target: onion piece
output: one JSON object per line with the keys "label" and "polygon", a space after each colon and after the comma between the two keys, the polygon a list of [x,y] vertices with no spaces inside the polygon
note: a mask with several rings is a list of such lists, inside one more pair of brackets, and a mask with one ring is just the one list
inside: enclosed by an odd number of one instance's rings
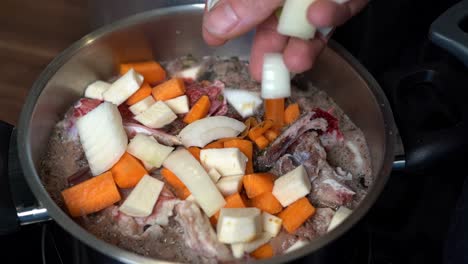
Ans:
{"label": "onion piece", "polygon": [[197,146],[202,148],[210,142],[218,139],[231,137],[235,137],[240,134],[244,130],[246,126],[241,122],[235,119],[229,117],[223,116],[212,116],[214,117],[209,117],[198,120],[188,125],[180,131],[179,135],[178,135],[182,142],[185,147]]}
{"label": "onion piece", "polygon": [[167,159],[163,162],[163,166],[171,171],[184,183],[208,217],[210,217],[222,208],[226,203],[222,195],[205,170],[198,161],[194,158],[190,152],[182,148],[180,148],[170,154]]}
{"label": "onion piece", "polygon": [[352,212],[353,211],[343,206],[341,206],[336,212],[332,218],[327,230],[327,232],[331,231],[333,229],[344,221]]}
{"label": "onion piece", "polygon": [[314,38],[316,31],[316,27],[312,25],[308,22],[307,13],[308,7],[316,0],[286,0],[286,1],[282,9],[278,24],[277,31],[281,34],[287,36],[296,37],[301,39],[308,40]]}
{"label": "onion piece", "polygon": [[234,107],[237,112],[243,117],[241,118],[246,118],[254,115],[255,111],[261,106],[262,102],[261,98],[259,97],[258,93],[239,89],[225,89],[224,94],[229,104]]}
{"label": "onion piece", "polygon": [[265,99],[274,99],[290,97],[291,93],[290,74],[284,62],[282,54],[278,53],[267,53],[264,57],[262,81],[261,97]]}

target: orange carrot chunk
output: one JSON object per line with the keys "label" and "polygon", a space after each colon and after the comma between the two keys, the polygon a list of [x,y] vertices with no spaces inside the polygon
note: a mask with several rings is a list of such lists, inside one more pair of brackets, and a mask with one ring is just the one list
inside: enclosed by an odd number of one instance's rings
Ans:
{"label": "orange carrot chunk", "polygon": [[182,188],[180,188],[175,190],[176,196],[181,199],[184,200],[189,196],[191,195],[191,194],[190,190],[186,187]]}
{"label": "orange carrot chunk", "polygon": [[120,194],[115,183],[111,172],[107,172],[92,178],[70,188],[66,189],[61,193],[69,212],[72,217],[78,217],[97,212],[121,200]]}
{"label": "orange carrot chunk", "polygon": [[211,104],[210,100],[208,96],[205,95],[200,98],[186,115],[183,120],[185,123],[189,124],[194,122],[205,117],[208,113],[211,106]]}
{"label": "orange carrot chunk", "polygon": [[268,146],[270,142],[268,140],[265,136],[261,136],[259,137],[254,140],[257,146],[260,150],[264,149]]}
{"label": "orange carrot chunk", "polygon": [[111,169],[112,174],[115,182],[120,188],[130,188],[135,187],[142,177],[147,174],[147,172],[143,165],[137,159],[127,152],[126,151],[120,159]]}
{"label": "orange carrot chunk", "polygon": [[268,130],[272,127],[273,127],[274,123],[272,120],[265,120],[251,129],[248,134],[249,138],[254,141],[259,137],[261,136]]}
{"label": "orange carrot chunk", "polygon": [[273,142],[279,135],[279,133],[273,129],[269,129],[269,130],[265,132],[264,136],[271,142]]}
{"label": "orange carrot chunk", "polygon": [[186,188],[185,184],[172,172],[169,170],[165,168],[162,168],[161,170],[161,174],[169,185],[176,189],[181,189]]}
{"label": "orange carrot chunk", "polygon": [[251,253],[251,256],[257,259],[265,259],[273,257],[274,253],[273,250],[273,246],[272,248],[271,244],[266,244],[262,246],[261,246]]}
{"label": "orange carrot chunk", "polygon": [[276,214],[282,211],[283,208],[279,201],[278,201],[272,193],[273,192],[266,192],[264,193],[259,195],[251,199],[251,204],[252,206],[262,210],[271,214]]}
{"label": "orange carrot chunk", "polygon": [[238,148],[248,159],[246,166],[246,171],[244,173],[249,174],[253,173],[253,159],[252,161],[253,153],[253,146],[252,142],[248,140],[236,139],[231,139],[233,140],[225,141],[224,143],[224,147],[227,148]]}
{"label": "orange carrot chunk", "polygon": [[243,179],[243,185],[245,190],[248,198],[252,198],[257,196],[266,192],[272,192],[273,189],[275,176],[273,174],[269,173],[255,173],[253,174],[249,174],[244,176]]}
{"label": "orange carrot chunk", "polygon": [[267,120],[273,120],[274,124],[273,128],[279,129],[283,127],[284,123],[284,98],[279,98],[281,99],[265,99],[265,114],[264,119]]}
{"label": "orange carrot chunk", "polygon": [[219,141],[216,141],[212,142],[205,146],[203,149],[217,149],[224,148],[224,143]]}
{"label": "orange carrot chunk", "polygon": [[287,125],[289,125],[296,121],[299,117],[300,116],[300,112],[299,105],[296,103],[292,104],[291,104],[285,109],[284,116],[284,120]]}
{"label": "orange carrot chunk", "polygon": [[144,77],[144,81],[153,84],[160,83],[166,79],[166,72],[158,62],[152,61],[147,61],[143,62],[129,63],[120,64],[120,74],[123,75],[132,68]]}
{"label": "orange carrot chunk", "polygon": [[201,152],[200,148],[196,147],[189,147],[188,150],[192,155],[193,156],[199,161],[200,161],[200,150]]}
{"label": "orange carrot chunk", "polygon": [[[247,206],[244,200],[240,194],[239,193],[235,193],[225,198],[226,203],[224,207],[225,208],[243,208],[247,207]],[[214,225],[216,225],[217,222],[219,217],[220,212],[218,211],[217,213],[210,218],[210,222]]]}
{"label": "orange carrot chunk", "polygon": [[173,78],[165,82],[154,87],[152,91],[152,94],[155,100],[159,101],[163,101],[175,98],[179,96],[182,96],[185,92],[185,85],[183,79],[179,78]]}
{"label": "orange carrot chunk", "polygon": [[146,82],[144,82],[138,90],[131,96],[127,99],[126,104],[130,106],[137,103],[146,98],[152,94],[152,89],[148,83]]}
{"label": "orange carrot chunk", "polygon": [[290,233],[294,233],[305,221],[315,214],[315,207],[312,205],[310,203],[306,197],[303,197],[290,205],[280,213],[278,215],[283,221],[283,226],[286,230],[286,231]]}

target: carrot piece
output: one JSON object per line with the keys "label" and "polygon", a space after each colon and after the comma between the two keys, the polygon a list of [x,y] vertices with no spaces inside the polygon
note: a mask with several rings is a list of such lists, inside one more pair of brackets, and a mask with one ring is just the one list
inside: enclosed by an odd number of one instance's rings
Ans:
{"label": "carrot piece", "polygon": [[[244,200],[239,193],[235,193],[225,198],[226,203],[224,207],[225,208],[243,208],[247,207],[247,206]],[[218,211],[216,214],[211,217],[210,218],[210,222],[214,225],[216,225],[217,222],[219,217],[220,212]]]}
{"label": "carrot piece", "polygon": [[131,96],[127,99],[126,104],[130,106],[139,102],[152,94],[152,89],[148,83],[146,82],[144,82],[138,90]]}
{"label": "carrot piece", "polygon": [[279,98],[281,99],[265,99],[265,120],[273,120],[274,124],[274,128],[278,129],[284,126],[284,98]]}
{"label": "carrot piece", "polygon": [[125,152],[118,162],[111,168],[111,170],[115,183],[121,188],[131,188],[137,185],[141,178],[148,173],[142,164],[137,159],[127,152]]}
{"label": "carrot piece", "polygon": [[272,193],[273,192],[264,192],[264,193],[257,196],[251,199],[251,205],[254,207],[258,208],[271,214],[276,214],[282,211],[283,208],[281,204]]}
{"label": "carrot piece", "polygon": [[315,207],[312,205],[310,203],[306,197],[303,197],[287,207],[287,208],[277,215],[283,220],[283,226],[289,233],[293,233],[309,218],[315,214]]}
{"label": "carrot piece", "polygon": [[265,132],[264,136],[271,142],[273,142],[279,135],[279,133],[273,129],[269,129],[269,130]]}
{"label": "carrot piece", "polygon": [[204,95],[197,101],[186,115],[183,120],[185,123],[189,124],[205,117],[208,113],[211,106],[211,104],[210,100],[208,96]]}
{"label": "carrot piece", "polygon": [[184,200],[191,195],[191,194],[190,190],[186,187],[182,187],[184,188],[179,188],[175,190],[176,194],[176,196],[183,200]]}
{"label": "carrot piece", "polygon": [[300,112],[299,105],[296,103],[292,104],[291,104],[285,109],[284,114],[284,120],[287,125],[289,125],[296,121],[299,117],[300,116]]}
{"label": "carrot piece", "polygon": [[185,184],[172,172],[169,170],[165,168],[162,168],[161,170],[161,174],[167,182],[167,183],[173,187],[173,188],[178,189],[186,188]]}
{"label": "carrot piece", "polygon": [[273,127],[274,123],[272,120],[265,120],[251,129],[248,134],[250,139],[254,141],[259,137],[263,135],[266,131]]}
{"label": "carrot piece", "polygon": [[244,138],[249,135],[248,134],[251,128],[252,128],[258,125],[258,122],[256,118],[254,117],[249,117],[244,123],[246,127],[244,131],[237,137],[240,138]]}
{"label": "carrot piece", "polygon": [[269,173],[255,173],[251,174],[248,174],[243,177],[243,185],[246,192],[248,198],[252,198],[257,196],[266,192],[272,192],[274,184],[275,177],[273,174]]}
{"label": "carrot piece", "polygon": [[120,194],[115,183],[111,172],[106,172],[67,189],[66,189],[61,193],[65,203],[71,216],[74,217],[82,216],[99,211],[121,200]]}
{"label": "carrot piece", "polygon": [[200,161],[200,150],[201,152],[200,148],[196,147],[189,147],[188,150],[192,155],[193,156],[199,161]]}
{"label": "carrot piece", "polygon": [[158,85],[153,88],[152,93],[153,97],[158,101],[163,101],[175,98],[184,94],[185,92],[185,85],[183,79],[179,78],[173,78],[171,79]]}
{"label": "carrot piece", "polygon": [[120,64],[120,74],[123,75],[132,68],[137,72],[143,76],[145,81],[149,83],[154,84],[164,81],[166,78],[166,72],[158,62],[152,61],[144,61],[146,62],[128,63]]}
{"label": "carrot piece", "polygon": [[273,251],[273,247],[268,243],[258,248],[250,254],[253,257],[257,259],[265,259],[273,257],[274,253]]}
{"label": "carrot piece", "polygon": [[233,140],[225,141],[224,143],[224,147],[227,148],[238,148],[248,159],[246,166],[246,171],[244,173],[249,174],[253,173],[253,159],[252,161],[253,153],[253,145],[251,141],[239,139],[231,139]]}
{"label": "carrot piece", "polygon": [[269,144],[270,143],[266,137],[262,136],[259,137],[254,140],[258,148],[261,150],[267,147]]}
{"label": "carrot piece", "polygon": [[203,149],[217,149],[224,148],[224,143],[222,142],[215,141],[205,146]]}

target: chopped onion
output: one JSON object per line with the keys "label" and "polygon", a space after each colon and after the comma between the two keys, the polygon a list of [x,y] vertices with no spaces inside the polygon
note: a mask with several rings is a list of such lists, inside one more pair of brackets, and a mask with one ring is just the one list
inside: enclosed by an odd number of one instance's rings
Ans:
{"label": "chopped onion", "polygon": [[187,187],[207,216],[210,217],[222,208],[226,203],[222,195],[205,170],[201,165],[186,149],[180,148],[170,154],[168,158],[163,162],[163,166],[173,172]]}
{"label": "chopped onion", "polygon": [[225,89],[224,94],[229,104],[234,107],[239,114],[244,118],[246,118],[254,115],[255,111],[262,105],[262,101],[258,94],[254,92],[238,89]]}
{"label": "chopped onion", "polygon": [[272,99],[285,98],[291,96],[290,74],[284,62],[282,54],[278,53],[267,53],[264,57],[261,94],[262,98],[267,99]]}
{"label": "chopped onion", "polygon": [[241,122],[235,119],[223,116],[216,116],[212,117],[209,117],[198,120],[188,125],[183,129],[179,132],[179,137],[185,147],[189,147],[193,146],[202,147],[214,140],[229,137],[234,137],[238,135],[245,129],[245,125]]}
{"label": "chopped onion", "polygon": [[308,22],[307,16],[307,12],[308,8],[315,0],[286,0],[282,10],[281,15],[279,19],[277,30],[280,34],[307,40],[312,39],[315,35],[316,31],[316,27],[312,25]]}

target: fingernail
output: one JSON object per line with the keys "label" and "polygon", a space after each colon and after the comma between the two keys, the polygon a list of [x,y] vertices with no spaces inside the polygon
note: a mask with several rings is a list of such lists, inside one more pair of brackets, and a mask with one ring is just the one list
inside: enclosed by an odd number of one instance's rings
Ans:
{"label": "fingernail", "polygon": [[233,29],[239,21],[239,19],[229,3],[222,3],[218,5],[207,14],[204,22],[204,26],[206,30],[210,33],[214,35],[223,35],[227,33]]}
{"label": "fingernail", "polygon": [[220,1],[218,0],[207,0],[207,10],[208,12],[212,10],[211,9]]}

